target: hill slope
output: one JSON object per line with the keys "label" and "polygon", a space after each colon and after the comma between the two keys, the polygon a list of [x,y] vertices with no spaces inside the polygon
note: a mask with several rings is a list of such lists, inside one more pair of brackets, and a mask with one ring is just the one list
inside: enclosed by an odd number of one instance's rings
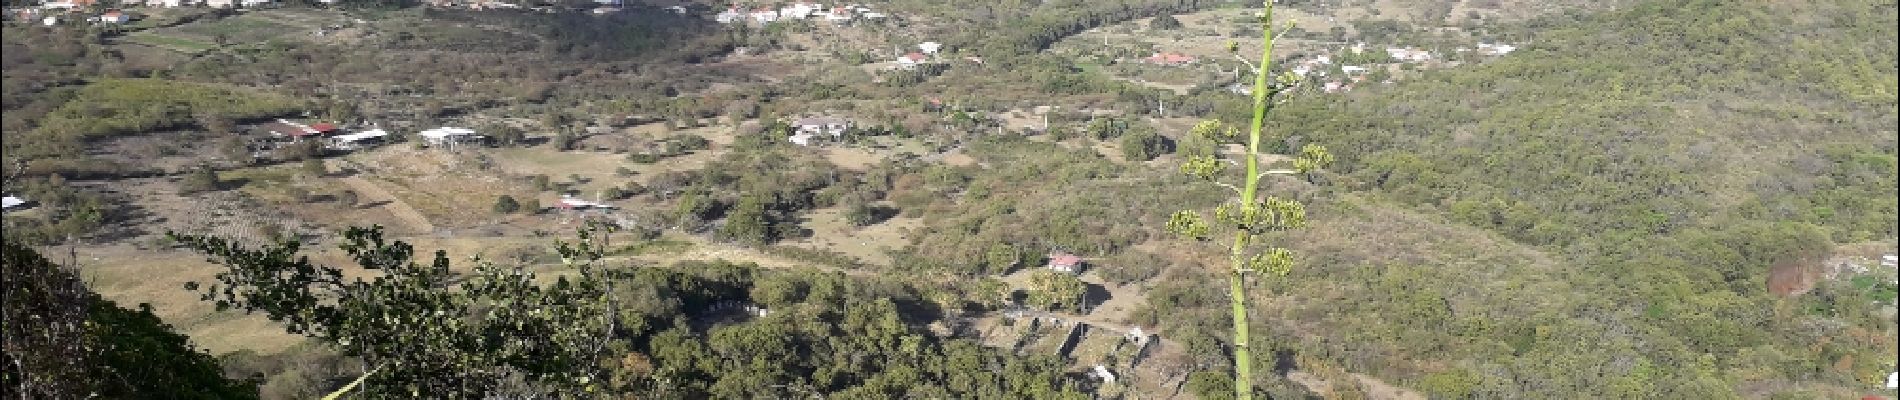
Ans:
{"label": "hill slope", "polygon": [[[1513,242],[1499,249],[1529,246],[1554,257],[1555,269],[1391,262],[1377,258],[1321,256],[1293,277],[1284,309],[1297,326],[1310,326],[1331,339],[1302,341],[1353,369],[1377,371],[1443,395],[1562,397],[1578,396],[1698,398],[1760,395],[1825,386],[1864,387],[1885,372],[1894,350],[1892,309],[1874,305],[1844,287],[1827,287],[1797,300],[1776,299],[1763,288],[1770,265],[1781,261],[1814,265],[1838,243],[1894,240],[1896,99],[1894,7],[1891,2],[1833,1],[1801,6],[1752,2],[1652,2],[1605,14],[1534,22],[1536,43],[1502,60],[1475,67],[1431,73],[1397,86],[1292,104],[1273,129],[1326,144],[1340,154],[1345,173],[1334,180],[1415,210],[1493,232]],[[1307,235],[1321,242],[1354,224],[1320,227]],[[1339,298],[1389,298],[1393,301],[1324,301]]]}

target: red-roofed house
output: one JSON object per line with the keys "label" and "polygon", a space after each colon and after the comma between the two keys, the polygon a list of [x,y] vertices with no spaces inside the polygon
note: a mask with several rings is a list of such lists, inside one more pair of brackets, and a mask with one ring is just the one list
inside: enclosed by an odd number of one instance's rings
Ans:
{"label": "red-roofed house", "polygon": [[104,23],[122,24],[127,22],[130,20],[130,16],[116,9],[111,9],[104,12],[98,17],[98,21]]}
{"label": "red-roofed house", "polygon": [[1046,267],[1054,271],[1073,274],[1078,273],[1083,269],[1083,260],[1078,256],[1071,254],[1058,252],[1050,254]]}
{"label": "red-roofed house", "polygon": [[898,58],[897,62],[897,66],[902,69],[914,69],[917,65],[922,64],[929,58],[925,55],[918,52],[912,52]]}

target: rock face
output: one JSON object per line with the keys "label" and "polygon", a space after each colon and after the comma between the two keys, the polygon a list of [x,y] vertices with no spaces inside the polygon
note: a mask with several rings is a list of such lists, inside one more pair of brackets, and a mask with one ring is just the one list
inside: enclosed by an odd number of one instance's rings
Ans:
{"label": "rock face", "polygon": [[1816,263],[1808,260],[1798,260],[1778,263],[1771,268],[1766,282],[1768,290],[1773,294],[1785,297],[1796,297],[1804,294],[1813,289],[1819,275]]}

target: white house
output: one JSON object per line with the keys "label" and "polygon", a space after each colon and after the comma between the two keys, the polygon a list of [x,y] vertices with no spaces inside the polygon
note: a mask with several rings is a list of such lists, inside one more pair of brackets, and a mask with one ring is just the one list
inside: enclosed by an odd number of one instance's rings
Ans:
{"label": "white house", "polygon": [[740,12],[736,5],[714,16],[715,21],[722,24],[728,24],[738,22],[744,18],[744,14]]}
{"label": "white house", "polygon": [[828,135],[834,138],[842,136],[850,127],[850,121],[841,118],[823,117],[811,117],[797,120],[792,123],[793,128],[800,134],[822,135]]}
{"label": "white house", "polygon": [[0,209],[9,210],[17,208],[22,208],[29,202],[22,198],[14,196],[5,196],[0,199]]}
{"label": "white house", "polygon": [[777,21],[780,17],[778,10],[766,9],[754,10],[749,14],[750,18],[759,23],[766,24]]}
{"label": "white house", "polygon": [[1102,365],[1095,365],[1092,369],[1092,375],[1100,379],[1105,383],[1114,383],[1116,380],[1116,376]]}
{"label": "white house", "polygon": [[924,42],[919,44],[919,48],[923,54],[936,54],[942,48],[942,44],[932,41],[930,42]]}
{"label": "white house", "polygon": [[449,146],[461,142],[476,138],[475,131],[471,129],[452,127],[440,127],[419,132],[419,134],[429,146]]}
{"label": "white house", "polygon": [[42,22],[44,26],[54,26],[59,23],[59,19],[56,17],[49,16],[43,18]]}
{"label": "white house", "polygon": [[1431,52],[1423,50],[1419,50],[1408,48],[1387,48],[1386,51],[1389,56],[1397,60],[1409,62],[1423,62],[1432,60],[1434,56]]}
{"label": "white house", "polygon": [[1353,65],[1347,65],[1341,67],[1342,72],[1350,75],[1355,74],[1360,74],[1368,72],[1368,69],[1365,67]]}
{"label": "white house", "polygon": [[379,142],[388,135],[387,131],[380,129],[372,129],[372,130],[341,135],[330,138],[329,147],[336,150],[349,151],[356,150],[375,143]]}
{"label": "white house", "polygon": [[561,209],[570,210],[601,209],[616,209],[619,207],[609,204],[594,202],[576,198],[571,195],[564,194],[561,199],[557,202],[556,207]]}
{"label": "white house", "polygon": [[797,2],[782,8],[779,12],[780,18],[795,19],[805,19],[824,9],[822,5],[808,2]]}
{"label": "white house", "polygon": [[836,7],[831,10],[831,12],[825,15],[826,21],[836,24],[840,24],[848,22],[854,19],[855,15],[849,8],[843,7]]}
{"label": "white house", "polygon": [[1515,51],[1516,46],[1505,44],[1480,43],[1477,47],[1479,52],[1485,55],[1500,56]]}
{"label": "white house", "polygon": [[109,10],[94,18],[95,22],[114,24],[122,24],[130,21],[130,17],[129,15],[118,10]]}
{"label": "white house", "polygon": [[1889,375],[1886,381],[1885,387],[1888,389],[1900,389],[1900,372],[1894,372]]}

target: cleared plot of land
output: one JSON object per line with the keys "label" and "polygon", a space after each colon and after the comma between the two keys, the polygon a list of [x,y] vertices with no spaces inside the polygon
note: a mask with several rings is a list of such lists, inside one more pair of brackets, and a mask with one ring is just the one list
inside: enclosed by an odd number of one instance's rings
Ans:
{"label": "cleared plot of land", "polygon": [[894,217],[881,223],[863,227],[852,226],[845,218],[841,206],[815,210],[805,215],[807,220],[802,226],[813,231],[812,237],[783,243],[790,246],[835,251],[874,265],[889,265],[892,261],[886,250],[900,249],[909,243],[908,231],[922,227],[922,218]]}
{"label": "cleared plot of land", "polygon": [[429,224],[439,227],[465,227],[495,222],[497,217],[490,209],[500,195],[525,196],[535,194],[536,190],[500,171],[485,168],[470,155],[427,149],[418,149],[408,145],[393,145],[345,157],[339,164],[358,174],[426,218]]}
{"label": "cleared plot of land", "polygon": [[[306,339],[285,333],[280,326],[258,315],[245,315],[236,311],[218,312],[212,303],[199,300],[198,294],[184,289],[184,283],[192,281],[211,282],[219,269],[195,254],[175,251],[147,250],[125,245],[112,245],[75,249],[81,272],[92,288],[107,298],[128,306],[144,303],[150,304],[155,314],[192,338],[192,343],[217,355],[239,350],[251,350],[266,354],[276,353]],[[63,249],[52,249],[46,253],[55,258],[62,258]]]}

